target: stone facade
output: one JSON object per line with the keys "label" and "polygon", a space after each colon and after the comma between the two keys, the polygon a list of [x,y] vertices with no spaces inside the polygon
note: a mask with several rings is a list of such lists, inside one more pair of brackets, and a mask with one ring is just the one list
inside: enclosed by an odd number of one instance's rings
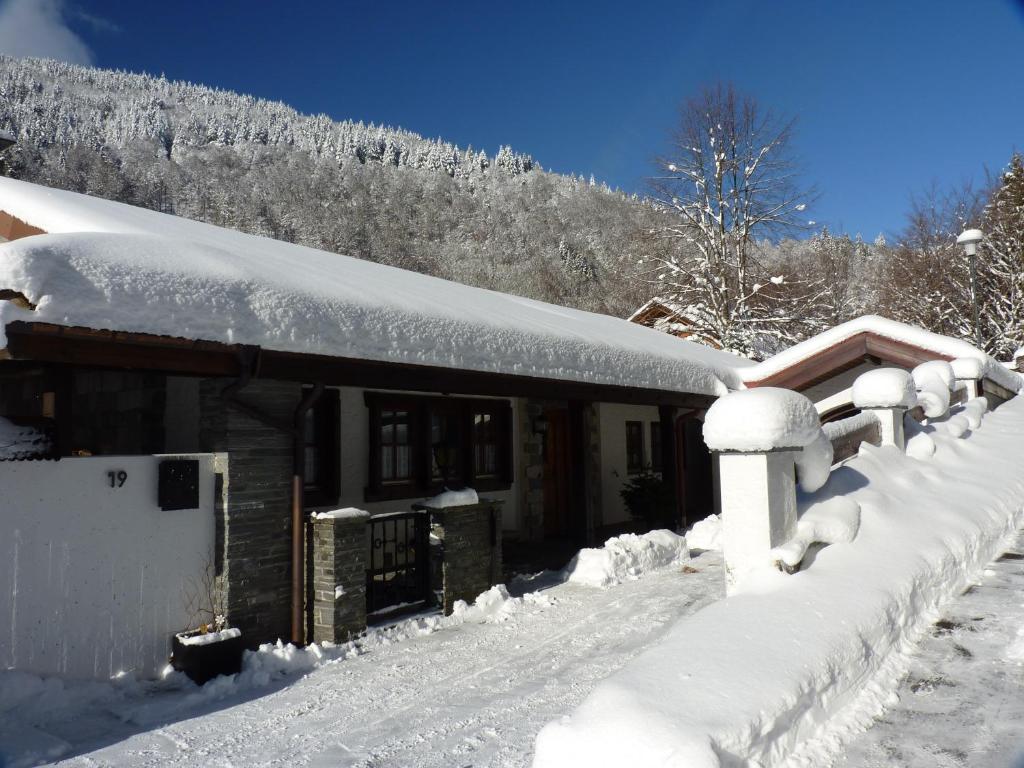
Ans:
{"label": "stone facade", "polygon": [[544,525],[544,495],[543,491],[544,451],[545,435],[534,432],[534,422],[544,413],[544,402],[537,400],[524,400],[519,410],[520,420],[519,428],[521,460],[519,483],[521,490],[521,503],[522,537],[527,540],[537,540],[543,537]]}
{"label": "stone facade", "polygon": [[428,510],[434,523],[432,533],[443,541],[444,551],[442,569],[442,608],[445,615],[451,614],[456,600],[472,602],[477,596],[502,580],[501,532],[501,502],[482,500],[478,504]]}
{"label": "stone facade", "polygon": [[313,521],[312,577],[313,642],[344,642],[365,629],[367,617],[366,578],[368,562],[367,529],[368,513],[343,517],[326,517]]}
{"label": "stone facade", "polygon": [[[229,623],[241,629],[248,646],[290,637],[291,499],[293,448],[290,432],[257,419],[224,400],[220,395],[231,379],[204,380],[200,386],[200,445],[203,452],[225,452],[230,458],[226,471],[219,477],[219,507],[215,558],[216,574]],[[283,426],[291,423],[303,389],[295,382],[254,381],[242,390],[238,398]]]}

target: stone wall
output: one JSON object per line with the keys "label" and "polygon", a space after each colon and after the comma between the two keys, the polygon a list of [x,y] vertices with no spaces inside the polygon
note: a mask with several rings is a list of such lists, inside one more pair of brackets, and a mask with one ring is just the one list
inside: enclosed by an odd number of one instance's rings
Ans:
{"label": "stone wall", "polygon": [[545,436],[534,431],[534,421],[544,413],[544,402],[537,400],[524,400],[519,410],[520,420],[519,428],[521,460],[521,474],[519,479],[521,490],[521,520],[520,535],[527,540],[538,540],[543,537],[544,525],[544,495],[543,491],[544,449]]}
{"label": "stone wall", "polygon": [[313,606],[313,642],[344,642],[365,629],[367,616],[366,577],[368,562],[367,529],[368,512],[341,517],[323,517],[313,521],[313,567],[312,584]]}
{"label": "stone wall", "polygon": [[502,580],[501,536],[502,531],[500,502],[482,500],[478,504],[440,509],[428,509],[434,522],[433,534],[442,539],[444,549],[443,562],[442,607],[445,615],[451,615],[455,601],[462,600],[471,603],[477,596]]}
{"label": "stone wall", "polygon": [[[293,447],[290,433],[248,415],[222,398],[221,393],[231,379],[204,380],[200,386],[200,443],[204,451],[229,453],[230,462],[219,480],[219,504],[222,511],[217,528],[216,556],[217,578],[229,623],[241,629],[248,646],[290,637],[291,499],[291,480],[293,468]],[[238,398],[283,425],[290,425],[301,396],[301,384],[288,382],[254,381],[242,390]]]}

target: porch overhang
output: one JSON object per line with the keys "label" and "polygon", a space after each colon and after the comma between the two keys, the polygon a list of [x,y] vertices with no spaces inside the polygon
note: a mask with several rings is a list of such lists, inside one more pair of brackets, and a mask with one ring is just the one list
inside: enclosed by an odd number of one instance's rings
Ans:
{"label": "porch overhang", "polygon": [[325,385],[509,397],[525,397],[645,405],[663,405],[691,409],[706,409],[715,397],[701,394],[433,366],[287,352],[249,346],[145,334],[16,321],[7,325],[6,359],[97,368],[159,372],[172,375],[206,377],[240,377],[246,372],[250,377],[286,381],[319,382]]}

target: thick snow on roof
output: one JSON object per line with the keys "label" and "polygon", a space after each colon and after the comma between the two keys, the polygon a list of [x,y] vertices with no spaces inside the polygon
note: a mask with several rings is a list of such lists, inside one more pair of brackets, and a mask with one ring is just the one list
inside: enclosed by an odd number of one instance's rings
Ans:
{"label": "thick snow on roof", "polygon": [[974,359],[978,361],[984,376],[1015,392],[1021,388],[1022,378],[969,343],[875,315],[866,315],[834,327],[791,347],[760,363],[743,368],[738,372],[744,382],[760,381],[798,364],[858,334],[867,332],[952,358]]}
{"label": "thick snow on roof", "polygon": [[39,306],[31,311],[0,301],[0,346],[6,345],[1,329],[13,319],[263,346],[270,349],[714,395],[741,385],[735,369],[748,361],[622,320],[477,288],[348,257],[242,233],[118,203],[0,177],[0,209],[48,233],[0,244],[0,289],[19,291]]}

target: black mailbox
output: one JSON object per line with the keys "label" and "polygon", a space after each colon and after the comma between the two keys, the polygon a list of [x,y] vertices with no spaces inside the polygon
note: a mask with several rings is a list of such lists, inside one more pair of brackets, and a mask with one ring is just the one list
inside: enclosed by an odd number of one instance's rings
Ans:
{"label": "black mailbox", "polygon": [[161,460],[159,467],[158,482],[158,503],[161,510],[197,509],[199,505],[199,461],[192,459]]}

